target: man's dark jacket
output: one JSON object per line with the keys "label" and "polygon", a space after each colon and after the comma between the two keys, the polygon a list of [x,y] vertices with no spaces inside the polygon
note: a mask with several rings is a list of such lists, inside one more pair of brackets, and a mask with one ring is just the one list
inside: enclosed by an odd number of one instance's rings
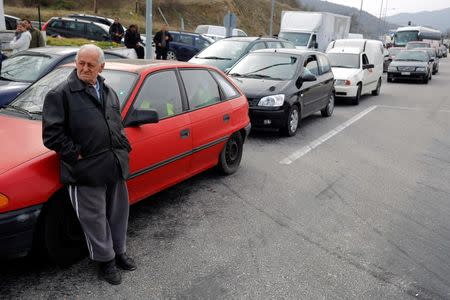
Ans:
{"label": "man's dark jacket", "polygon": [[[109,33],[112,40],[118,43],[120,43],[122,37],[124,33],[124,30],[121,24],[119,23],[113,23],[110,27],[109,29]],[[117,34],[119,35],[116,35]]]}
{"label": "man's dark jacket", "polygon": [[153,39],[154,42],[156,46],[156,48],[159,48],[163,50],[165,49],[169,49],[169,43],[174,40],[173,39],[170,33],[167,31],[164,32],[164,35],[168,37],[168,40],[164,41],[166,42],[166,46],[165,47],[161,47],[157,44],[162,44],[163,40],[163,31],[161,30],[156,33]]}
{"label": "man's dark jacket", "polygon": [[[43,110],[43,142],[46,147],[57,152],[61,160],[61,182],[65,184],[99,186],[116,181],[120,178],[126,179],[129,173],[129,158],[130,144],[125,136],[120,113],[120,105],[117,95],[111,88],[104,84],[104,80],[100,75],[97,79],[101,82],[102,90],[103,106],[97,98],[95,88],[89,86],[78,78],[75,69],[65,82],[48,93],[45,99]],[[78,159],[79,154],[82,158]]]}
{"label": "man's dark jacket", "polygon": [[126,47],[129,48],[135,48],[137,43],[142,42],[139,32],[135,31],[135,32],[130,31],[132,30],[127,30],[125,33],[124,42]]}

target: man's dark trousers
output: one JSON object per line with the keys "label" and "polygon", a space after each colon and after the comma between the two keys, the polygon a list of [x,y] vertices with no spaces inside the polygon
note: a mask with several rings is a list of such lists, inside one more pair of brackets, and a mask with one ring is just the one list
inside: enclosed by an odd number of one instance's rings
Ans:
{"label": "man's dark trousers", "polygon": [[168,51],[167,48],[163,47],[157,47],[156,50],[156,59],[168,60],[167,59],[167,55]]}
{"label": "man's dark trousers", "polygon": [[71,202],[79,219],[84,232],[91,260],[103,262],[113,260],[116,254],[122,254],[126,252],[126,234],[129,212],[128,193],[125,180],[121,179],[117,181],[103,186],[92,186],[68,185],[68,188]]}

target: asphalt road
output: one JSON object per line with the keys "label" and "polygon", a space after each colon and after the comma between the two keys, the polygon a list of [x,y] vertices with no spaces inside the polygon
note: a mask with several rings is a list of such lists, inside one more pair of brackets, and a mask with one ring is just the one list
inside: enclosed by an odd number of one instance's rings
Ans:
{"label": "asphalt road", "polygon": [[441,72],[428,84],[384,83],[380,97],[365,96],[359,106],[339,104],[332,118],[322,119],[319,114],[302,121],[300,134],[293,138],[280,138],[276,132],[253,132],[246,144],[240,170],[232,176],[223,177],[209,171],[139,203],[132,208],[130,217],[128,251],[138,262],[138,271],[124,274],[124,282],[117,287],[98,280],[95,265],[86,259],[71,267],[64,269],[23,259],[3,263],[0,267],[0,298],[108,298],[116,299],[135,298],[226,299],[231,298],[276,299],[450,299],[450,59],[441,61]]}

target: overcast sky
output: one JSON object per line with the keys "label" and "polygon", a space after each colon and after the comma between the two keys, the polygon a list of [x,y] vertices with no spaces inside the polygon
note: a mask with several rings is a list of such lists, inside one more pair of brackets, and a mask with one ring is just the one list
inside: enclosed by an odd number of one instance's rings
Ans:
{"label": "overcast sky", "polygon": [[[427,10],[438,10],[450,7],[450,0],[387,0],[383,0],[384,6],[387,4],[388,8],[387,15],[391,15],[406,12],[415,12]],[[382,0],[363,0],[363,10],[379,17],[381,5]],[[328,2],[332,2],[344,5],[356,7],[359,9],[361,4],[361,0],[328,0]]]}

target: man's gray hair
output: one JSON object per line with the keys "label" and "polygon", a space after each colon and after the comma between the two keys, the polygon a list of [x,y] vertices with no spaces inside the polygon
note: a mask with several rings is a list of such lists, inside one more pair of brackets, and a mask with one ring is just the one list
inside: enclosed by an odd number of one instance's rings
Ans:
{"label": "man's gray hair", "polygon": [[105,62],[104,54],[103,50],[99,47],[93,44],[86,44],[82,46],[81,46],[79,50],[77,52],[75,59],[75,61],[78,61],[79,52],[80,53],[83,51],[94,51],[98,53],[99,55],[99,59],[98,63],[101,64]]}

